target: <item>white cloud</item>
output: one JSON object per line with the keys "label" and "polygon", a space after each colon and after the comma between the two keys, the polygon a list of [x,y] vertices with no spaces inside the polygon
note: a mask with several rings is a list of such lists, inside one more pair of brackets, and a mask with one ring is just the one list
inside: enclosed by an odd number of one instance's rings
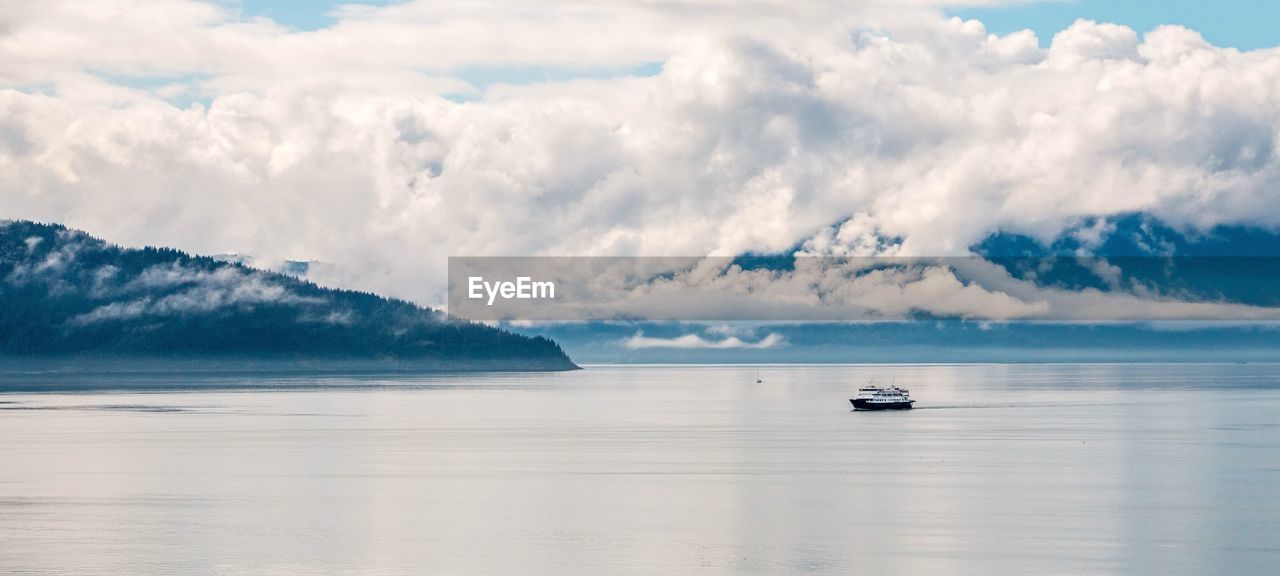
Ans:
{"label": "white cloud", "polygon": [[[107,303],[71,319],[72,324],[84,325],[105,321],[130,319],[145,316],[164,316],[200,313],[240,306],[262,304],[304,305],[321,303],[323,299],[296,294],[284,286],[269,280],[264,274],[232,267],[223,267],[208,271],[181,266],[177,262],[166,266],[151,266],[126,282],[117,282],[118,271],[112,266],[104,266],[94,272],[94,284],[90,292],[96,298],[130,298]],[[352,320],[348,312],[338,311],[316,320],[335,324],[348,323]],[[164,294],[156,297],[157,292]]]}
{"label": "white cloud", "polygon": [[[139,8],[127,3],[8,3],[0,7],[0,86],[0,154],[0,215],[60,221],[126,244],[163,244],[203,253],[243,252],[267,263],[302,258],[336,263],[317,280],[441,305],[448,255],[695,255],[787,250],[802,244],[813,254],[955,255],[997,228],[1051,237],[1084,217],[1142,210],[1189,228],[1232,222],[1280,227],[1273,192],[1280,187],[1280,51],[1217,49],[1187,29],[1166,26],[1144,35],[1113,25],[1078,22],[1042,50],[1028,32],[994,37],[976,22],[942,18],[927,8],[833,2],[420,2],[381,8],[344,7],[338,25],[314,32],[295,32],[265,20],[240,21],[226,6],[169,0]],[[662,61],[662,74],[494,88],[466,103],[440,97],[469,88],[452,76],[463,66],[619,67]],[[208,103],[175,106],[170,99],[186,89]],[[143,87],[128,78],[164,76],[158,87]]]}
{"label": "white cloud", "polygon": [[772,333],[757,341],[746,341],[735,336],[730,336],[718,339],[709,339],[697,334],[686,334],[672,338],[646,337],[642,331],[638,331],[635,335],[621,341],[624,347],[630,349],[645,349],[654,348],[677,349],[715,349],[719,350],[734,349],[766,349],[775,348],[786,344],[785,340],[780,334]]}

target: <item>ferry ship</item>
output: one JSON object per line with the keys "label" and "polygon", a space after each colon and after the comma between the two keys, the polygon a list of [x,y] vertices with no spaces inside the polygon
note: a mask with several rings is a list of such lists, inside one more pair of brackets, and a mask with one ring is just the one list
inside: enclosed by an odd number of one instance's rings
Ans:
{"label": "ferry ship", "polygon": [[910,399],[908,390],[892,385],[888,387],[882,387],[869,384],[867,386],[860,388],[857,397],[849,399],[856,410],[878,410],[901,409],[911,409],[914,401]]}

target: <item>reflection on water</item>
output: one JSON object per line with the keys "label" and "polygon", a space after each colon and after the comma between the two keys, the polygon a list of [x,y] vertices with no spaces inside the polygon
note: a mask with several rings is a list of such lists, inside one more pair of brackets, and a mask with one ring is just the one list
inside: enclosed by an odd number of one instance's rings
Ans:
{"label": "reflection on water", "polygon": [[[764,384],[755,384],[755,367],[592,367],[575,373],[415,377],[167,376],[170,385],[143,376],[40,376],[36,387],[11,376],[0,380],[0,389],[77,390],[69,393],[9,392],[0,400],[0,570],[19,573],[202,574],[849,574],[1268,574],[1280,560],[1280,376],[1280,365],[775,366],[763,368]],[[847,398],[871,376],[910,388],[919,408],[908,412],[851,412]]]}

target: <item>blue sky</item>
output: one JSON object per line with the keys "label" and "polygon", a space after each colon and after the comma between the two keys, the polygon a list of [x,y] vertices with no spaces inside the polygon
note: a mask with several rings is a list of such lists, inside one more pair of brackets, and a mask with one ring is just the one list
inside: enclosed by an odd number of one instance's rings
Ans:
{"label": "blue sky", "polygon": [[1030,3],[994,8],[951,10],[951,14],[982,20],[990,30],[1001,34],[1028,28],[1036,32],[1043,45],[1048,45],[1054,34],[1080,18],[1123,24],[1144,33],[1162,24],[1178,24],[1197,30],[1209,41],[1220,46],[1228,46],[1246,50],[1280,45],[1280,2],[1267,0],[1168,1],[1146,0],[1109,1],[1097,0]]}
{"label": "blue sky", "polygon": [[242,0],[238,2],[245,17],[264,16],[289,27],[301,30],[311,30],[326,27],[335,21],[328,14],[339,6],[348,4],[379,5],[394,4],[397,0],[363,0],[354,2],[350,1],[320,0]]}
{"label": "blue sky", "polygon": [[[1220,0],[1213,2],[1187,1],[1176,2],[1148,0],[1108,1],[1098,0],[1063,1],[1019,3],[1005,7],[949,10],[950,14],[982,20],[992,32],[1003,33],[1029,28],[1035,31],[1046,46],[1055,33],[1063,29],[1080,17],[1123,24],[1143,32],[1163,24],[1179,24],[1198,30],[1212,43],[1246,50],[1280,45],[1280,2],[1265,0]],[[332,0],[241,0],[240,5],[245,17],[266,16],[284,25],[301,30],[319,29],[332,24],[334,19],[328,15],[335,7],[346,4],[387,5],[397,0],[361,0],[355,3]]]}

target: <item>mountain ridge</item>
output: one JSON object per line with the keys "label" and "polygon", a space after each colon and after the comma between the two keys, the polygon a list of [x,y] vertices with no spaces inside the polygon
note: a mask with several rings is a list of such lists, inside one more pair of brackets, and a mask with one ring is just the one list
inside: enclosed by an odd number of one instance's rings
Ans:
{"label": "mountain ridge", "polygon": [[532,337],[449,317],[441,312],[400,300],[357,291],[325,288],[295,277],[162,247],[125,248],[61,225],[21,220],[0,221],[0,358],[103,357],[298,360],[341,360],[386,362],[429,369],[565,370],[577,368],[554,340]]}

